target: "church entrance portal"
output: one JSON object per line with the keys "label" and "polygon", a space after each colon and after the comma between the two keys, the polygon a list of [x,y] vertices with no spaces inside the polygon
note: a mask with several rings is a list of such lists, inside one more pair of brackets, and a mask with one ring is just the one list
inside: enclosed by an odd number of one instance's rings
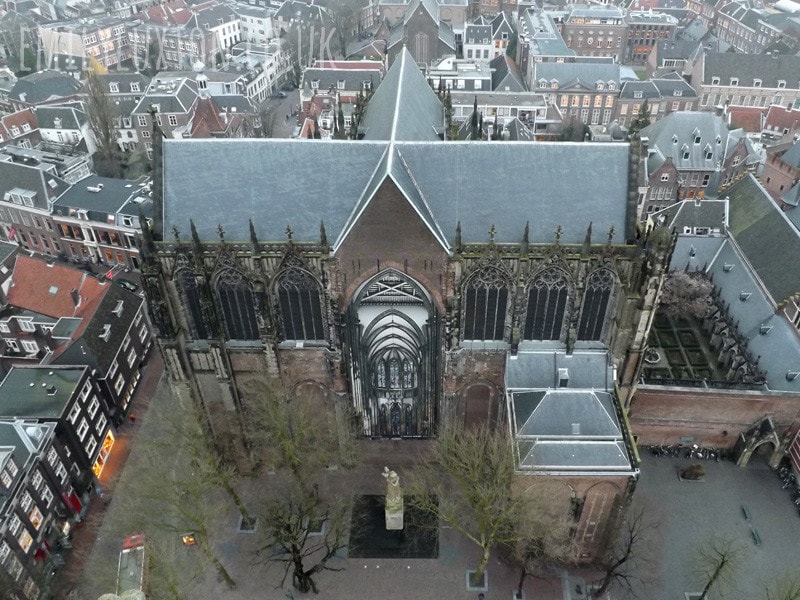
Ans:
{"label": "church entrance portal", "polygon": [[355,296],[348,311],[348,332],[353,398],[362,423],[364,435],[379,437],[428,437],[433,435],[436,421],[436,402],[438,386],[438,329],[436,312],[428,294],[416,281],[397,271],[389,270],[367,282]]}

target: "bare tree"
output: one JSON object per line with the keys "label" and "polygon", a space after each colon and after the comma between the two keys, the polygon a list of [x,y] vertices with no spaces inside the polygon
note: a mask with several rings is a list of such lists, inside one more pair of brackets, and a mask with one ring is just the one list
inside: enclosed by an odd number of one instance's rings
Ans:
{"label": "bare tree", "polygon": [[194,476],[208,491],[217,488],[224,491],[240,513],[243,526],[253,525],[255,520],[249,513],[245,504],[235,487],[237,473],[233,466],[223,461],[211,444],[211,433],[208,429],[207,421],[200,409],[191,398],[182,396],[177,399],[180,410],[158,410],[158,418],[167,435],[152,443],[152,447],[161,451],[164,456],[173,456],[180,453],[187,460]]}
{"label": "bare tree", "polygon": [[349,530],[350,503],[342,499],[327,501],[323,500],[316,486],[307,487],[292,479],[286,488],[266,505],[260,516],[265,537],[264,542],[257,551],[257,555],[268,562],[282,564],[284,569],[281,586],[290,574],[295,588],[302,593],[319,593],[314,577],[322,571],[341,571],[345,567],[337,567],[330,564],[336,557],[339,551],[347,546]]}
{"label": "bare tree", "polygon": [[572,534],[573,518],[563,506],[558,506],[552,502],[552,491],[545,478],[530,478],[533,483],[524,493],[528,501],[523,507],[516,526],[516,531],[519,537],[516,542],[506,547],[506,552],[511,561],[519,567],[520,573],[515,596],[520,599],[523,595],[523,586],[527,578],[542,573],[547,567],[568,567],[575,563],[575,546]]}
{"label": "bare tree", "polygon": [[800,575],[791,572],[786,574],[781,578],[767,585],[765,600],[800,600]]}
{"label": "bare tree", "polygon": [[699,548],[695,565],[698,577],[705,583],[698,600],[705,600],[712,590],[731,585],[733,577],[736,573],[744,554],[743,549],[739,542],[733,539],[724,537],[717,537],[709,540]]}
{"label": "bare tree", "polygon": [[288,389],[278,378],[261,378],[250,381],[242,386],[242,399],[247,432],[255,455],[259,457],[270,470],[287,469],[302,486],[307,486],[311,478],[322,469],[334,465],[353,466],[357,460],[354,428],[349,405],[336,405],[330,400],[315,398]]}
{"label": "bare tree", "polygon": [[328,9],[331,21],[334,28],[336,38],[341,56],[343,59],[347,57],[347,43],[352,39],[358,28],[359,22],[360,2],[357,0],[338,0],[328,5]]}
{"label": "bare tree", "polygon": [[223,504],[191,464],[189,457],[182,453],[164,455],[161,448],[149,447],[140,458],[140,464],[136,467],[140,475],[137,479],[135,492],[121,497],[118,492],[116,502],[122,502],[126,518],[132,530],[144,532],[148,538],[180,537],[189,534],[193,543],[231,589],[236,588],[236,582],[216,555],[210,533],[212,524],[223,510]]}
{"label": "bare tree", "polygon": [[634,584],[638,582],[643,583],[642,575],[647,572],[646,566],[648,559],[647,548],[653,540],[653,535],[661,524],[649,516],[645,506],[641,504],[633,504],[628,508],[620,526],[612,535],[609,549],[596,566],[604,573],[597,583],[592,597],[601,598],[609,588],[616,585],[635,597]]}
{"label": "bare tree", "polygon": [[117,115],[113,105],[108,95],[105,83],[99,75],[89,70],[86,85],[88,119],[91,132],[97,149],[95,156],[95,168],[99,174],[110,177],[116,177],[120,176],[119,148],[117,142],[118,134]]}
{"label": "bare tree", "polygon": [[[260,515],[265,540],[258,553],[263,560],[284,564],[284,581],[291,572],[294,587],[302,592],[317,591],[314,576],[324,570],[342,570],[329,564],[346,542],[349,529],[350,502],[323,498],[314,479],[324,467],[339,464],[350,467],[356,459],[352,421],[342,407],[325,406],[324,398],[313,398],[301,393],[293,393],[278,379],[258,378],[243,385],[242,397],[246,412],[245,421],[250,427],[248,432],[256,455],[264,457],[268,467],[278,472],[276,477],[285,479],[286,483],[265,506]],[[314,533],[315,525],[319,526],[319,534]]]}
{"label": "bare tree", "polygon": [[708,311],[712,302],[713,283],[702,273],[688,273],[678,270],[670,272],[665,279],[662,288],[659,308],[670,316],[691,316],[701,319]]}
{"label": "bare tree", "polygon": [[522,538],[517,526],[526,513],[528,498],[514,489],[515,469],[511,440],[504,432],[484,427],[469,429],[451,423],[443,429],[431,453],[418,468],[411,486],[409,504],[430,513],[466,537],[480,549],[480,557],[474,573],[474,582],[481,581],[493,547],[499,544],[513,546]]}

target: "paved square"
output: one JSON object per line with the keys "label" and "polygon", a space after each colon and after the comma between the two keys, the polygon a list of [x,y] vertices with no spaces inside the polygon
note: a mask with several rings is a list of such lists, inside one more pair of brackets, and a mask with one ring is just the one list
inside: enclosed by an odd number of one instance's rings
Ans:
{"label": "paved square", "polygon": [[[705,480],[700,482],[679,481],[678,471],[693,462],[687,459],[655,457],[644,451],[641,478],[636,493],[637,500],[645,502],[662,521],[657,537],[659,544],[652,548],[653,562],[650,581],[639,595],[650,600],[684,600],[684,592],[701,591],[703,583],[699,580],[693,569],[697,546],[714,534],[727,536],[741,541],[744,551],[744,559],[725,597],[737,600],[766,598],[766,584],[787,573],[800,574],[800,555],[798,544],[800,537],[800,518],[787,491],[762,457],[755,456],[748,467],[742,469],[731,462],[700,461],[706,470]],[[754,544],[751,527],[757,530],[762,541],[760,547]],[[751,520],[746,520],[742,505],[748,506]],[[711,600],[721,597],[712,593]]]}

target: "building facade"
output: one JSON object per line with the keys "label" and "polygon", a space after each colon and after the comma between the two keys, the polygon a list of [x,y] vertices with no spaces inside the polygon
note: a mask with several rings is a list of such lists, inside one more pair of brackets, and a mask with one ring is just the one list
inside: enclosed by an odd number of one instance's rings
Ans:
{"label": "building facade", "polygon": [[[362,124],[363,141],[283,144],[242,141],[226,145],[231,163],[253,175],[237,179],[236,202],[226,214],[199,208],[218,201],[225,165],[208,160],[214,144],[164,140],[156,159],[164,220],[145,230],[143,281],[171,379],[189,382],[208,409],[213,432],[244,469],[250,462],[238,422],[249,401],[245,384],[261,373],[280,373],[290,389],[316,399],[332,425],[349,414],[364,437],[412,439],[433,437],[448,418],[464,424],[502,424],[506,416],[507,361],[521,353],[553,347],[570,353],[599,350],[604,365],[617,370],[620,384],[628,386],[656,294],[662,260],[635,242],[635,212],[628,186],[632,163],[627,144],[441,143],[436,128],[442,124],[443,108],[408,52],[402,52],[373,96]],[[576,160],[609,182],[590,200],[566,179],[552,175]],[[627,482],[604,504],[610,511],[597,517],[608,525],[612,506],[631,492],[638,470],[630,459],[622,477]],[[467,174],[489,158],[510,170],[483,183]],[[287,203],[284,194],[299,179],[306,182],[304,194]],[[592,559],[601,545],[585,545],[583,559]],[[621,430],[623,454],[630,458],[629,434]],[[333,174],[336,179],[311,177],[311,168]],[[580,475],[604,482],[603,474],[594,470]],[[587,524],[591,514],[577,512],[573,518]],[[251,170],[250,165],[269,163],[274,168]],[[532,167],[523,171],[511,167],[522,161]],[[552,210],[555,196],[566,210]],[[596,523],[598,539],[605,526]],[[324,215],[316,208],[323,197]]]}

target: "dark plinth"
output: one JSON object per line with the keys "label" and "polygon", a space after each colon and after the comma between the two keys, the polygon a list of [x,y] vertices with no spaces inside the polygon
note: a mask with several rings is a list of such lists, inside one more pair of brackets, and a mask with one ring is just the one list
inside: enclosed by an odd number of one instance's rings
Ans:
{"label": "dark plinth", "polygon": [[438,525],[436,517],[413,506],[413,502],[405,501],[404,522],[404,529],[397,531],[386,531],[385,511],[384,507],[385,497],[377,495],[355,496],[353,507],[353,514],[348,555],[353,558],[438,558]]}

